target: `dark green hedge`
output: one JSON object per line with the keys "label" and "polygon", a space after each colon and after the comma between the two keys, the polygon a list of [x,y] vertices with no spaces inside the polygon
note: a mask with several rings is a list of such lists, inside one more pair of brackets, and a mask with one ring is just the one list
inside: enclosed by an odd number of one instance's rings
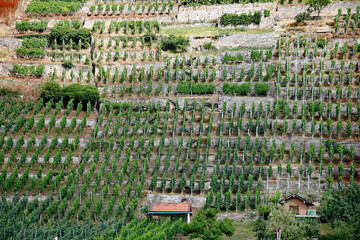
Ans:
{"label": "dark green hedge", "polygon": [[266,95],[267,93],[270,89],[269,84],[265,83],[256,83],[254,87],[254,92],[258,95]]}
{"label": "dark green hedge", "polygon": [[239,15],[240,14],[223,14],[220,19],[220,24],[224,26],[232,25],[236,26],[239,25],[249,25],[253,23],[258,24],[260,24],[261,20],[261,15],[262,15],[260,11],[258,11],[253,14],[251,13],[247,14],[243,13]]}
{"label": "dark green hedge", "polygon": [[193,93],[194,94],[213,94],[216,89],[216,86],[212,84],[200,83],[196,83],[188,81],[184,82],[181,82],[177,85],[176,90],[178,93],[189,94]]}
{"label": "dark green hedge", "polygon": [[249,83],[240,84],[242,85],[234,84],[224,83],[223,88],[223,92],[226,94],[231,94],[246,95],[250,92],[251,88]]}
{"label": "dark green hedge", "polygon": [[187,38],[180,36],[178,37],[171,35],[168,37],[163,37],[161,41],[162,50],[167,51],[165,50],[176,51],[183,50],[188,47],[190,46],[189,38]]}
{"label": "dark green hedge", "polygon": [[75,29],[71,27],[63,25],[64,26],[58,26],[51,29],[51,32],[49,36],[50,41],[53,42],[56,38],[57,44],[61,44],[64,39],[65,44],[69,43],[71,38],[75,44],[78,45],[78,44],[81,39],[82,47],[83,48],[89,48],[91,39],[91,32],[89,29],[83,28]]}
{"label": "dark green hedge", "polygon": [[31,21],[24,21],[24,20],[20,22],[16,22],[16,27],[15,25],[16,30],[21,31],[29,31],[29,30],[33,31],[37,31],[41,32],[47,29],[48,23],[49,22],[45,20],[43,21],[35,21],[29,22]]}
{"label": "dark green hedge", "polygon": [[98,101],[100,96],[98,90],[95,86],[91,85],[72,84],[67,86],[63,88],[57,83],[53,82],[48,82],[44,84],[44,85],[40,96],[47,101],[52,99],[56,101],[62,99],[66,102],[72,99],[76,102],[83,102],[85,105],[89,101],[94,105],[96,101]]}

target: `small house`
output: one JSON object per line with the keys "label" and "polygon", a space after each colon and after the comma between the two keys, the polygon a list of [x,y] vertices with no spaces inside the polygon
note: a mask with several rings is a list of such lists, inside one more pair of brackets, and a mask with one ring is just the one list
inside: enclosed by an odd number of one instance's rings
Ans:
{"label": "small house", "polygon": [[182,218],[188,222],[186,223],[190,223],[190,217],[192,214],[191,208],[191,204],[189,203],[153,203],[151,207],[149,213],[151,219],[156,219],[161,220],[159,219],[169,218],[173,220],[177,219]]}
{"label": "small house", "polygon": [[[283,208],[287,210],[291,210],[295,212],[297,216],[314,216],[313,211],[309,210],[309,207],[314,206],[314,204],[307,200],[296,194],[291,194],[291,195],[279,201],[279,202],[283,207]],[[313,214],[308,214],[311,213]]]}

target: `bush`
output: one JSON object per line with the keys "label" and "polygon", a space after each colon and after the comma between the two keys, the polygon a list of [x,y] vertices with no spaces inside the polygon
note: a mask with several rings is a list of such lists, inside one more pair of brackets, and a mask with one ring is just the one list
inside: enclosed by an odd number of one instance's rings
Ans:
{"label": "bush", "polygon": [[212,49],[212,42],[209,42],[204,44],[204,49],[208,50]]}
{"label": "bush", "polygon": [[81,28],[82,24],[81,20],[77,20],[79,19],[75,20],[62,20],[58,22],[54,25],[54,27],[65,26],[70,28],[74,28],[77,29]]}
{"label": "bush", "polygon": [[70,99],[74,99],[74,103],[79,102],[83,102],[83,104],[86,104],[89,100],[93,105],[100,97],[98,89],[95,86],[91,85],[72,84],[63,88],[62,92],[62,96],[63,96],[65,101],[69,101]]}
{"label": "bush", "polygon": [[33,31],[37,31],[41,32],[47,29],[48,23],[48,21],[32,21],[34,22],[26,21],[20,21],[22,22],[17,22],[15,27],[16,29],[17,30],[22,32],[25,31],[29,31],[29,30]]}
{"label": "bush", "polygon": [[66,61],[61,65],[65,68],[69,68],[68,69],[73,67],[74,65],[74,63],[72,61],[68,60]]}
{"label": "bush", "polygon": [[46,102],[52,99],[55,101],[57,101],[61,99],[62,95],[62,89],[60,85],[59,84],[52,81],[50,82],[46,82],[43,87],[41,92],[40,97],[44,98]]}
{"label": "bush", "polygon": [[25,38],[22,43],[22,47],[23,46],[26,48],[45,48],[47,44],[47,42],[46,38],[40,38],[32,37],[30,38]]}
{"label": "bush", "polygon": [[230,54],[226,53],[225,54],[223,61],[225,63],[232,63],[242,61],[244,60],[244,58],[240,52],[237,56],[228,55]]}
{"label": "bush", "polygon": [[63,39],[66,44],[69,43],[70,39],[72,39],[75,44],[74,45],[78,46],[80,39],[82,44],[82,46],[81,47],[87,49],[85,48],[89,48],[90,44],[91,36],[91,32],[90,30],[85,28],[75,29],[71,27],[67,26],[58,26],[51,29],[51,34],[50,32],[49,38],[51,42],[54,42],[55,38],[58,43],[62,43]]}
{"label": "bush", "polygon": [[44,65],[40,65],[36,66],[34,65],[30,66],[14,64],[12,71],[11,69],[11,74],[16,75],[21,75],[28,76],[29,74],[35,76],[39,76],[43,75],[45,67]]}
{"label": "bush", "polygon": [[166,50],[175,51],[183,50],[188,47],[190,46],[190,44],[189,39],[181,36],[177,37],[171,35],[168,37],[163,37],[161,42],[162,48],[162,50]]}
{"label": "bush", "polygon": [[147,34],[143,35],[144,40],[146,43],[150,43],[150,41],[154,41],[153,42],[157,40],[157,38],[155,34],[151,33],[145,33]]}
{"label": "bush", "polygon": [[264,9],[264,17],[269,17],[270,15],[270,10]]}
{"label": "bush", "polygon": [[262,50],[256,51],[258,50],[251,50],[251,59],[254,60],[258,60],[262,59],[263,55],[263,51]]}
{"label": "bush", "polygon": [[266,95],[267,93],[270,89],[269,84],[265,83],[256,83],[254,87],[254,92],[258,95]]}
{"label": "bush", "polygon": [[250,91],[250,84],[248,83],[240,84],[242,85],[234,84],[224,83],[223,88],[223,92],[226,94],[230,94],[247,95]]}
{"label": "bush", "polygon": [[29,48],[29,49],[22,46],[23,47],[18,47],[16,51],[17,56],[21,57],[36,58],[44,57],[45,55],[45,51],[43,49],[33,48]]}
{"label": "bush", "polygon": [[48,1],[37,0],[33,0],[27,7],[25,12],[28,13],[46,13],[44,14],[51,13],[70,13],[75,12],[81,9],[81,4],[82,3],[73,1],[74,2],[58,1],[54,0]]}
{"label": "bush", "polygon": [[46,100],[44,101],[48,101],[52,99],[55,101],[62,99],[66,102],[70,100],[74,100],[74,104],[81,102],[86,105],[89,100],[93,106],[97,100],[98,101],[99,97],[100,97],[98,89],[94,86],[90,85],[72,84],[67,86],[63,88],[57,83],[53,82],[46,82],[43,87],[40,96]]}
{"label": "bush", "polygon": [[295,16],[296,23],[297,22],[303,22],[309,20],[310,20],[310,13],[306,12],[302,12],[304,13],[300,13]]}
{"label": "bush", "polygon": [[233,25],[235,26],[240,25],[248,25],[252,23],[259,24],[260,24],[261,20],[261,15],[262,15],[260,11],[258,11],[253,14],[251,13],[247,14],[243,13],[239,15],[237,14],[223,14],[220,19],[220,24],[224,26]]}
{"label": "bush", "polygon": [[181,82],[177,85],[176,90],[178,93],[189,94],[193,93],[194,94],[213,94],[216,89],[215,85],[211,84],[201,83],[196,83],[188,81],[184,82]]}

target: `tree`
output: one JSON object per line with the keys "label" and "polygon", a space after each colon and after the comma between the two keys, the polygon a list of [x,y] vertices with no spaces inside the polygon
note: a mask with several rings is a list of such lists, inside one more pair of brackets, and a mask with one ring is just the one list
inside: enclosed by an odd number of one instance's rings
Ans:
{"label": "tree", "polygon": [[308,7],[307,11],[311,13],[313,12],[317,12],[319,17],[321,11],[329,4],[330,4],[330,0],[307,0],[306,3],[308,6]]}
{"label": "tree", "polygon": [[282,208],[276,208],[272,210],[269,206],[261,206],[258,213],[259,217],[255,222],[254,225],[255,234],[259,240],[274,239],[310,239],[317,238],[319,234],[319,225],[316,220],[304,219],[297,219],[294,212],[286,210]]}
{"label": "tree", "polygon": [[187,236],[191,239],[199,238],[200,239],[211,239],[215,240],[220,239],[222,235],[231,236],[233,235],[235,230],[233,225],[233,221],[227,218],[221,221],[216,221],[218,210],[211,208],[206,210],[201,210],[192,220],[192,224],[183,224],[181,230],[183,234]]}

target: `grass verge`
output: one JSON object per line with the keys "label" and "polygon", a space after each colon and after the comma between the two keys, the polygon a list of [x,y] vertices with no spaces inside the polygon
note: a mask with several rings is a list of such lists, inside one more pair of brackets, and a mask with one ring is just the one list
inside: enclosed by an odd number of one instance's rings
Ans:
{"label": "grass verge", "polygon": [[184,36],[189,37],[194,36],[198,37],[217,36],[221,36],[235,34],[259,34],[268,33],[273,31],[273,29],[249,29],[241,27],[233,28],[220,28],[212,26],[197,26],[193,27],[189,26],[190,27],[182,27],[166,28],[161,30],[161,34],[180,36]]}

